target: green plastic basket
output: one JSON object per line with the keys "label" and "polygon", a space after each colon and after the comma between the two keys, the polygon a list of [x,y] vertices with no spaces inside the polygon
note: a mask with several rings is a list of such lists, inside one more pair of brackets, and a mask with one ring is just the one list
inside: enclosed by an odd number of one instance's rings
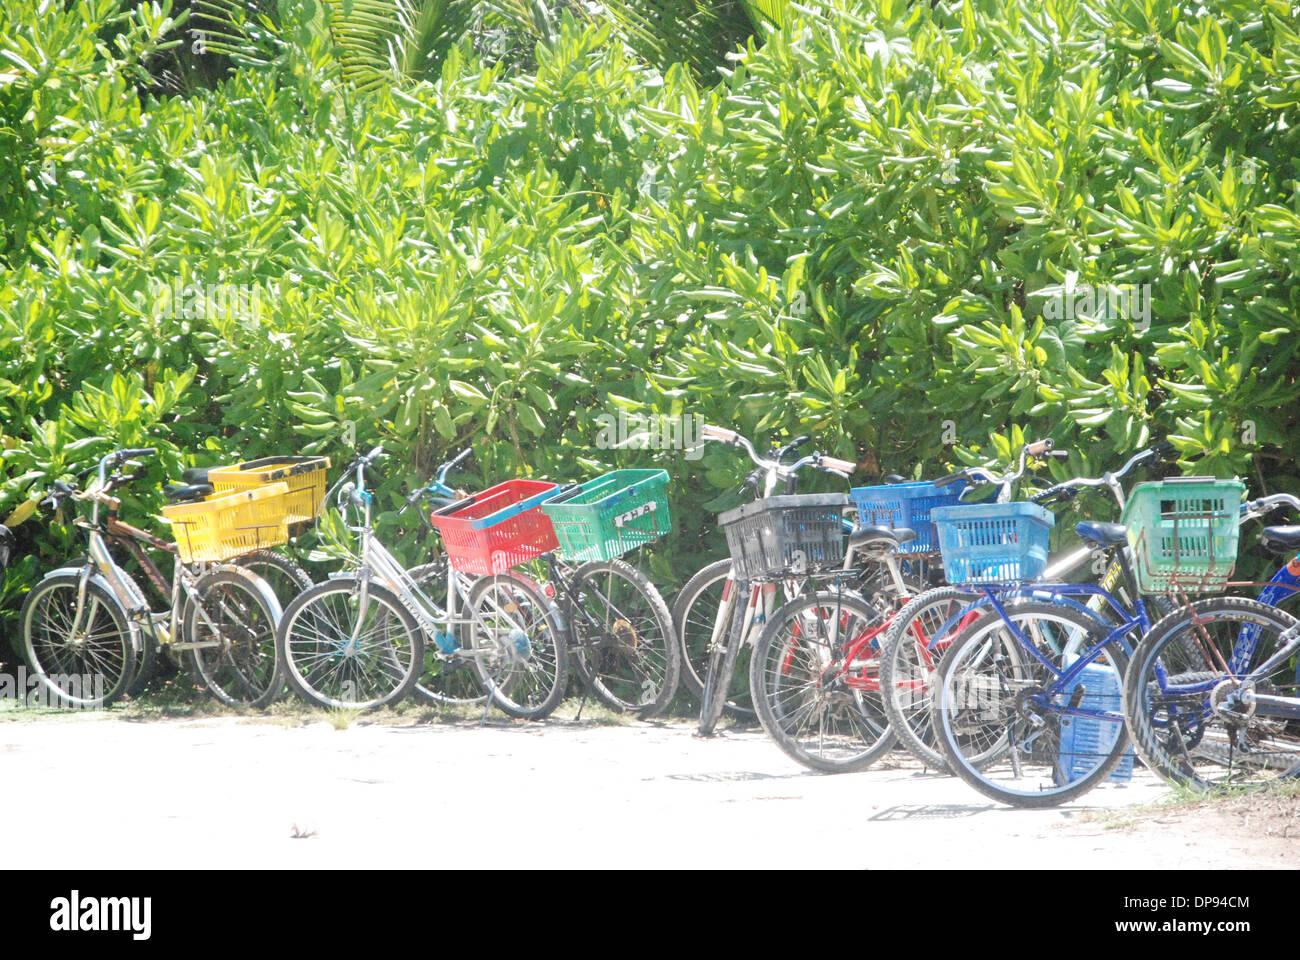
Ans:
{"label": "green plastic basket", "polygon": [[1176,591],[1203,593],[1222,591],[1235,566],[1239,534],[1239,510],[1245,486],[1241,481],[1194,477],[1138,484],[1132,491],[1122,515],[1133,553],[1139,590],[1152,594]]}
{"label": "green plastic basket", "polygon": [[668,474],[663,470],[624,469],[614,471],[558,494],[540,507],[554,525],[561,555],[572,561],[609,560],[662,536],[672,529],[667,497]]}

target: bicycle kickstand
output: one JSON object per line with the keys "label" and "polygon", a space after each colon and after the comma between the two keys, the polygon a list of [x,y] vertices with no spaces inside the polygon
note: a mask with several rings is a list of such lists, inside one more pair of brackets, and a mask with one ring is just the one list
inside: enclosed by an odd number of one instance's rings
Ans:
{"label": "bicycle kickstand", "polygon": [[583,708],[585,707],[585,704],[588,694],[585,683],[583,686],[583,692],[577,712],[574,719],[574,723],[580,721]]}

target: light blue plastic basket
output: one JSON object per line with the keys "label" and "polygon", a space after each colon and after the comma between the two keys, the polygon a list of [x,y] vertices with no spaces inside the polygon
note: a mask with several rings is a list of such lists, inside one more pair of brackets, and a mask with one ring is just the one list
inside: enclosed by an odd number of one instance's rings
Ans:
{"label": "light blue plastic basket", "polygon": [[[1055,778],[1058,784],[1070,783],[1085,776],[1097,767],[1099,757],[1109,755],[1115,744],[1116,738],[1122,731],[1124,725],[1093,717],[1063,716],[1060,721],[1061,727]],[[1071,692],[1081,683],[1086,691],[1079,705],[1089,709],[1122,712],[1120,679],[1116,671],[1107,665],[1094,663],[1083,668],[1078,678],[1065,692]],[[1131,781],[1134,765],[1134,750],[1130,747],[1108,779],[1113,782],[1127,783]]]}
{"label": "light blue plastic basket", "polygon": [[1037,504],[1017,502],[1004,504],[963,504],[933,508],[930,515],[937,528],[947,582],[953,584],[1003,583],[1030,581],[1041,575],[1047,561],[1050,532],[1056,520],[1052,514]]}
{"label": "light blue plastic basket", "polygon": [[965,486],[961,483],[954,483],[941,488],[930,482],[916,482],[851,488],[850,497],[857,510],[859,524],[871,524],[892,528],[908,528],[916,532],[916,539],[900,546],[895,552],[901,554],[929,553],[938,550],[938,542],[930,511],[937,507],[956,504]]}

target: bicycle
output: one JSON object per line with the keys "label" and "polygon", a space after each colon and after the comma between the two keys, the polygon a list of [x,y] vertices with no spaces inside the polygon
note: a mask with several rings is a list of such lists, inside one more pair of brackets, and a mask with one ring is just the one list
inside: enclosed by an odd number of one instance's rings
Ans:
{"label": "bicycle", "polygon": [[[1113,551],[1127,604],[1104,585],[1048,583],[1037,580],[1046,565],[1047,536],[1055,518],[1033,502],[948,507],[934,513],[940,529],[945,569],[951,582],[972,585],[985,605],[976,618],[955,635],[933,675],[931,722],[947,768],[986,796],[1017,807],[1047,807],[1075,799],[1113,775],[1122,780],[1131,775],[1132,756],[1124,727],[1120,693],[1134,637],[1141,637],[1150,627],[1144,591],[1126,549],[1128,534],[1124,524],[1083,522],[1075,531],[1096,550]],[[1123,491],[1112,478],[1104,483],[1120,497]]]}
{"label": "bicycle", "polygon": [[[699,583],[708,572],[716,570],[722,585],[717,608],[713,616],[707,648],[708,663],[701,681],[699,735],[711,735],[727,704],[732,678],[739,675],[748,688],[748,672],[736,669],[742,651],[756,642],[756,625],[763,623],[777,607],[776,594],[779,586],[787,599],[797,594],[801,573],[782,579],[755,579],[751,584],[736,572],[738,552],[729,533],[728,539],[732,554],[731,560],[712,565],[694,578],[695,588],[689,583],[678,601],[684,625],[688,620],[690,608],[698,604],[704,592]],[[754,504],[767,503],[777,482],[782,481],[791,489],[800,470],[809,466],[847,478],[856,467],[853,463],[813,453],[788,466],[781,462],[785,454],[801,445],[806,438],[800,438],[770,458],[760,458],[749,441],[735,431],[708,425],[701,429],[701,438],[729,443],[745,450],[757,467],[746,480],[745,487],[756,490],[761,478],[765,496]],[[841,516],[836,521],[841,538],[846,528]],[[787,498],[797,501],[799,495],[791,494]],[[847,506],[847,498],[842,495],[838,496]],[[744,597],[748,597],[748,603],[737,602]]]}
{"label": "bicycle", "polygon": [[[805,592],[777,611],[759,637],[751,670],[751,689],[763,726],[788,756],[811,768],[826,772],[849,772],[864,769],[888,752],[896,742],[885,712],[881,666],[881,642],[914,591],[904,582],[901,563],[921,559],[935,550],[935,529],[929,518],[937,507],[957,502],[958,494],[942,492],[964,476],[960,473],[940,482],[854,488],[850,493],[860,520],[850,538],[849,557],[833,575],[834,589]],[[846,589],[861,573],[852,569],[854,553],[868,561],[868,568],[883,571],[894,588],[882,597],[845,597]],[[1050,441],[1027,449],[1043,453],[1051,449]]]}
{"label": "bicycle", "polygon": [[[682,682],[697,700],[702,698],[709,661],[719,623],[729,623],[734,585],[731,575],[732,561],[727,557],[708,564],[693,575],[678,594],[672,610],[673,624],[681,646]],[[739,491],[743,495],[747,491],[755,498],[775,493],[780,483],[787,494],[797,493],[797,476],[785,466],[786,458],[812,439],[804,434],[779,448],[772,448],[740,486]],[[734,673],[742,682],[733,682],[729,689],[725,710],[741,717],[755,715],[749,700],[747,657],[742,650],[739,669]],[[742,446],[740,435],[734,445]],[[720,428],[711,429],[721,434]]]}
{"label": "bicycle", "polygon": [[[980,594],[966,586],[945,585],[917,595],[896,615],[882,640],[880,652],[880,685],[887,693],[884,704],[891,728],[902,746],[928,769],[947,773],[947,765],[935,739],[930,720],[930,680],[942,654],[949,648],[954,637],[975,620],[978,608],[986,605]],[[1058,483],[1028,498],[1032,503],[1068,503],[1085,489],[1107,489],[1122,510],[1125,496],[1119,481],[1134,469],[1169,460],[1176,452],[1165,442],[1133,455],[1120,469],[1095,478],[1077,478]],[[1060,582],[1107,550],[1094,539],[1086,540],[1084,546],[1047,564],[1040,579],[1048,583]],[[945,485],[962,480],[996,484],[1000,497],[1005,483],[1015,477],[1002,478],[983,468],[969,468],[938,481]],[[1122,567],[1112,558],[1098,582],[1108,591],[1121,589]],[[1106,617],[1108,608],[1098,594],[1084,602],[1091,612]]]}
{"label": "bicycle", "polygon": [[[1125,718],[1138,753],[1151,769],[1172,785],[1201,792],[1233,786],[1249,786],[1300,773],[1300,621],[1276,605],[1300,590],[1300,555],[1279,568],[1254,599],[1232,596],[1209,597],[1185,605],[1158,621],[1136,647],[1124,688]],[[1300,546],[1300,526],[1271,526],[1261,530],[1261,541],[1269,552],[1294,553]],[[1300,500],[1288,494],[1277,494],[1241,504],[1237,525],[1283,506],[1300,509]],[[1187,585],[1186,560],[1178,550],[1168,584],[1181,592]],[[1190,534],[1223,519],[1207,517],[1205,525],[1183,515],[1178,533],[1183,550]],[[1205,587],[1206,571],[1192,572],[1192,587]],[[1229,581],[1222,586],[1249,586]]]}
{"label": "bicycle", "polygon": [[[469,664],[494,704],[511,716],[533,719],[550,714],[562,694],[568,659],[562,626],[553,605],[533,582],[508,570],[512,565],[534,556],[522,528],[536,525],[536,506],[555,486],[531,481],[511,481],[454,503],[467,523],[464,532],[441,527],[451,563],[445,607],[430,597],[375,536],[371,519],[373,496],[365,487],[365,470],[384,452],[379,446],[355,458],[349,468],[355,479],[340,486],[337,496],[341,512],[355,511],[359,518],[347,528],[359,536],[360,550],[352,570],[341,571],[301,594],[286,609],[275,638],[291,686],[302,698],[321,706],[372,709],[397,702],[412,689],[424,668],[425,637],[434,638],[439,660]],[[460,549],[475,552],[483,562],[484,575],[471,581],[472,566],[457,564]],[[442,477],[470,452],[466,451],[439,470]]]}
{"label": "bicycle", "polygon": [[556,534],[559,550],[542,555],[547,583],[557,589],[572,661],[585,688],[609,709],[649,717],[661,713],[675,695],[681,672],[681,651],[667,604],[648,578],[620,557],[668,533],[672,529],[667,497],[667,474],[661,470],[617,470],[587,482],[567,487],[541,505]]}
{"label": "bicycle", "polygon": [[[154,448],[129,448],[112,452],[99,461],[96,481],[86,491],[58,480],[44,505],[57,510],[68,500],[93,503],[91,520],[78,517],[74,524],[87,533],[88,555],[81,560],[49,572],[29,593],[20,614],[25,657],[41,685],[61,706],[106,707],[130,689],[145,639],[188,655],[188,664],[199,682],[223,702],[260,707],[271,703],[281,690],[279,663],[269,642],[281,610],[268,584],[250,571],[219,561],[281,540],[285,523],[255,514],[278,511],[280,491],[236,497],[233,503],[200,505],[210,519],[221,513],[230,524],[222,536],[209,530],[203,543],[187,544],[184,534],[171,544],[118,519],[119,502],[111,493],[137,477],[120,473],[122,465],[139,466],[133,458],[154,456]],[[168,611],[153,612],[135,579],[113,559],[109,543],[125,544],[154,585],[165,588],[168,582],[146,552],[146,547],[176,554]]]}
{"label": "bicycle", "polygon": [[[541,504],[541,510],[550,520],[558,549],[539,555],[526,570],[515,570],[515,577],[533,574],[546,585],[536,588],[559,603],[569,657],[585,689],[611,710],[649,717],[661,712],[674,697],[680,676],[680,652],[668,609],[654,585],[638,570],[618,557],[661,536],[671,529],[666,496],[667,475],[662,471],[621,470],[558,490]],[[469,705],[483,702],[465,670],[445,669],[438,671],[439,692],[429,694],[434,703]],[[408,505],[421,496],[436,504],[435,516],[455,516],[458,508],[442,473],[432,484],[408,498]],[[418,582],[443,576],[445,559],[412,569],[411,576]]]}
{"label": "bicycle", "polygon": [[[271,588],[282,609],[299,593],[313,584],[313,580],[303,567],[294,560],[272,549],[257,549],[237,556],[239,567],[260,576]],[[168,550],[170,545],[161,540],[143,541],[140,536],[120,536],[110,529],[104,535],[111,547],[126,553],[134,559],[147,584],[165,601],[170,595],[170,582],[156,565],[142,559],[142,541],[155,549]],[[192,468],[184,471],[184,484],[164,484],[162,489],[169,505],[201,502],[215,494],[215,488],[206,479],[208,468]],[[165,647],[156,641],[151,633],[143,633],[134,677],[126,692],[129,696],[138,696],[153,678]]]}

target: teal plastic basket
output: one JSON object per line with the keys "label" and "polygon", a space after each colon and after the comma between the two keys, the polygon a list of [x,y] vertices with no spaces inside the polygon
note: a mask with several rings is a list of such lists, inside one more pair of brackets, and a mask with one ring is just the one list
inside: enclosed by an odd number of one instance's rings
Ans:
{"label": "teal plastic basket", "polygon": [[667,496],[668,474],[663,470],[624,469],[614,471],[557,494],[542,505],[541,509],[549,518],[554,528],[561,555],[575,562],[612,559],[668,533],[672,528]]}
{"label": "teal plastic basket", "polygon": [[1142,593],[1155,594],[1175,590],[1190,592],[1216,592],[1222,590],[1235,568],[1239,537],[1239,509],[1245,486],[1240,480],[1218,480],[1201,476],[1138,484],[1130,494],[1122,515],[1134,556],[1137,582]]}
{"label": "teal plastic basket", "polygon": [[946,579],[951,584],[1011,583],[1034,580],[1040,576],[1046,566],[1051,528],[1055,522],[1054,515],[1033,502],[965,504],[935,508],[930,512],[938,532]]}

